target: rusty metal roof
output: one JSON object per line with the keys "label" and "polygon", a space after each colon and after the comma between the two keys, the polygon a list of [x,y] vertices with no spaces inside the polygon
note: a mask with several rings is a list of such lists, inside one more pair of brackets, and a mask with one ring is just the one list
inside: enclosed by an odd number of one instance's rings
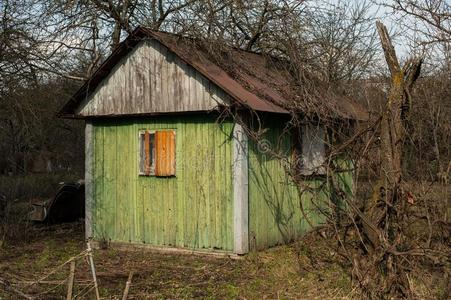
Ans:
{"label": "rusty metal roof", "polygon": [[[212,82],[222,89],[238,103],[257,111],[288,114],[294,103],[300,112],[309,113],[312,106],[320,106],[324,107],[337,118],[342,118],[364,120],[368,119],[368,114],[362,106],[348,98],[334,94],[322,103],[304,103],[296,95],[296,85],[294,79],[286,69],[276,67],[271,58],[263,55],[228,47],[228,52],[222,60],[211,56],[209,52],[191,39],[168,33],[152,30],[139,26],[133,33],[120,44],[91,77],[76,93],[60,112],[60,116],[75,117],[74,112],[78,106],[100,83],[111,71],[115,65],[143,39],[155,39]],[[331,94],[329,90],[320,92]]]}

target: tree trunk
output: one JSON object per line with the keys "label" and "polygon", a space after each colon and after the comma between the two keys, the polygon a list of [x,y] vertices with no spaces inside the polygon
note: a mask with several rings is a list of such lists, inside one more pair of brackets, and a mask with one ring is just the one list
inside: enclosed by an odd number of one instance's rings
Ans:
{"label": "tree trunk", "polygon": [[391,74],[391,80],[390,89],[381,121],[380,135],[381,141],[381,161],[380,180],[376,189],[377,193],[365,213],[378,228],[379,236],[375,237],[374,230],[371,231],[364,227],[364,231],[372,243],[374,254],[382,256],[377,267],[382,271],[384,293],[396,295],[400,294],[407,296],[409,290],[406,274],[398,260],[397,251],[402,251],[404,222],[406,212],[401,185],[402,177],[402,149],[405,136],[405,108],[410,106],[410,91],[415,81],[418,77],[422,61],[421,59],[409,59],[403,68],[400,67],[397,57],[386,28],[380,21],[376,23],[385,57]]}

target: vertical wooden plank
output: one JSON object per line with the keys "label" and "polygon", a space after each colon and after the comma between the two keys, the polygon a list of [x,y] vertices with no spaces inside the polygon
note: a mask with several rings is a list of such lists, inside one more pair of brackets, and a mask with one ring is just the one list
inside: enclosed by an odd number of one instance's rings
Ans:
{"label": "vertical wooden plank", "polygon": [[93,236],[97,239],[101,239],[105,232],[105,220],[106,218],[104,208],[104,182],[105,178],[104,173],[104,144],[105,140],[104,135],[104,128],[101,124],[94,127],[95,132],[94,135],[95,140],[94,145],[95,152],[94,175],[94,194],[95,192],[94,201],[94,211],[95,209],[94,219],[92,223]]}
{"label": "vertical wooden plank", "polygon": [[116,138],[117,140],[116,145],[117,146],[115,163],[116,171],[116,220],[115,239],[122,241],[129,241],[130,223],[129,225],[128,212],[127,208],[130,203],[129,198],[130,194],[128,188],[130,185],[130,178],[127,171],[129,167],[129,159],[128,161],[129,153],[128,148],[129,146],[127,130],[125,129],[128,127],[121,122],[117,122],[116,131]]}
{"label": "vertical wooden plank", "polygon": [[197,145],[199,141],[196,140],[196,132],[197,128],[195,123],[190,123],[190,140],[194,142],[189,143],[187,160],[191,160],[191,164],[188,166],[189,174],[188,178],[192,178],[193,182],[190,184],[186,184],[186,188],[188,197],[189,205],[188,203],[187,218],[188,233],[187,237],[190,248],[195,248],[197,244],[197,223],[198,225],[197,213],[198,203],[197,205],[198,193],[198,187],[197,189],[198,181],[198,176],[197,172],[199,163],[197,155],[195,155],[197,152]]}
{"label": "vertical wooden plank", "polygon": [[196,125],[196,140],[198,141],[198,145],[197,154],[199,163],[197,173],[198,171],[198,179],[199,179],[197,184],[198,192],[197,203],[198,201],[197,220],[197,233],[198,247],[203,248],[205,243],[204,238],[204,234],[205,230],[204,226],[205,218],[205,176],[201,176],[206,172],[207,172],[206,167],[205,146],[209,146],[205,142],[204,134],[207,128],[208,128],[208,124],[203,124],[199,122]]}
{"label": "vertical wooden plank", "polygon": [[87,121],[85,125],[85,237],[87,241],[93,237],[92,226],[92,218],[94,199],[94,185],[95,187],[94,178],[94,163],[95,159],[94,138],[94,130],[93,126],[91,122]]}
{"label": "vertical wooden plank", "polygon": [[168,174],[168,157],[169,159],[168,150],[168,140],[167,142],[168,137],[168,133],[166,130],[162,130],[164,131],[161,131],[162,135],[161,144],[160,158],[161,166],[162,167],[161,170],[162,176],[167,176]]}
{"label": "vertical wooden plank", "polygon": [[141,187],[142,192],[143,212],[143,232],[144,240],[146,244],[153,244],[153,237],[152,235],[154,227],[153,224],[154,220],[151,209],[151,201],[150,196],[153,191],[149,188],[148,178],[145,177],[141,178],[142,182]]}
{"label": "vertical wooden plank", "polygon": [[137,63],[136,64],[137,55],[135,55],[137,51],[136,52],[136,48],[135,51],[133,51],[127,55],[127,59],[128,59],[126,76],[124,79],[128,85],[126,90],[128,95],[128,97],[121,99],[123,103],[127,102],[127,104],[134,108],[136,108],[137,98],[137,87],[138,83],[136,80],[136,71],[135,67]]}
{"label": "vertical wooden plank", "polygon": [[189,244],[189,226],[188,220],[189,216],[189,212],[192,207],[192,203],[190,201],[190,195],[188,188],[186,188],[190,186],[188,183],[189,181],[192,185],[190,170],[192,166],[193,162],[189,162],[190,145],[192,145],[190,132],[191,124],[185,121],[184,126],[183,138],[184,140],[182,161],[183,165],[184,179],[183,184],[181,188],[183,191],[183,201],[184,205],[183,216],[183,246],[188,248]]}
{"label": "vertical wooden plank", "polygon": [[[209,176],[206,176],[204,183],[204,199],[205,197],[204,210],[203,224],[204,230],[204,248],[211,248],[210,229],[210,191]],[[211,152],[213,144],[211,140],[212,132],[210,123],[207,123],[204,129],[204,140],[206,141],[205,146],[206,165],[205,168],[206,172],[208,173],[212,172],[212,165],[211,167],[212,161]]]}
{"label": "vertical wooden plank", "polygon": [[159,130],[155,132],[155,156],[156,154],[155,163],[155,176],[163,176],[164,164],[164,151],[165,151],[163,146],[164,142],[163,140],[164,138],[164,132]]}
{"label": "vertical wooden plank", "polygon": [[155,143],[156,157],[155,176],[170,176],[175,175],[175,138],[175,131],[171,130],[159,130],[155,132]]}
{"label": "vertical wooden plank", "polygon": [[[233,216],[229,210],[228,201],[229,200],[226,196],[222,202],[222,212],[223,210],[222,225],[223,230],[222,237],[222,243],[224,248],[225,244],[226,246],[229,239],[229,225],[227,221],[228,219],[232,217],[232,223],[233,221]],[[223,172],[224,180],[223,178],[224,182],[226,188],[232,189],[233,187],[231,184],[231,180],[232,176],[231,169],[226,165],[224,165],[224,174]],[[230,165],[231,163],[232,165],[231,159],[232,155],[233,154],[229,152],[229,149],[225,148],[225,153],[226,161],[228,161]],[[223,192],[227,195],[227,191]],[[224,128],[228,128],[226,127],[224,126]]]}
{"label": "vertical wooden plank", "polygon": [[[217,133],[217,144],[218,148],[217,151],[217,155],[215,163],[215,187],[216,191],[214,208],[215,230],[215,242],[218,247],[222,248],[222,234],[221,230],[222,220],[222,216],[221,203],[227,199],[224,192],[223,168],[224,164],[222,162],[226,162],[224,138],[223,134]],[[221,130],[223,125],[219,124],[218,126]]]}
{"label": "vertical wooden plank", "polygon": [[[176,219],[175,221],[177,207],[175,198],[177,194],[177,189],[175,183],[177,178],[173,177],[169,177],[167,181],[167,188],[169,192],[168,195],[168,219],[167,226],[168,240],[167,242],[169,246],[174,246],[175,244],[177,232]],[[170,163],[175,162],[176,152],[175,144],[176,140],[175,138],[176,130],[168,130],[168,136],[170,159]],[[167,128],[174,127],[176,120],[173,120],[167,124]],[[175,168],[172,169],[172,165],[170,165],[170,174],[175,174]]]}
{"label": "vertical wooden plank", "polygon": [[[168,197],[167,182],[167,178],[154,178],[159,181],[157,185],[159,190],[158,194],[161,195],[157,201],[158,201],[160,205],[158,210],[159,220],[160,227],[159,234],[159,244],[163,245],[167,245],[167,223],[168,209],[167,211],[168,203],[167,199]],[[166,158],[167,153],[166,152],[166,131],[162,129],[166,127],[164,119],[159,122],[158,126],[159,132],[163,133],[161,135],[160,146],[162,149],[158,155],[162,155],[159,159],[163,164],[163,169],[165,168]]]}
{"label": "vertical wooden plank", "polygon": [[126,125],[124,125],[125,145],[125,149],[126,153],[124,154],[127,158],[126,167],[126,172],[124,176],[124,180],[126,181],[127,192],[126,193],[126,199],[124,211],[127,221],[126,228],[127,226],[127,237],[129,242],[135,242],[136,238],[134,211],[136,211],[135,190],[136,177],[139,176],[135,172],[136,155],[135,154],[137,147],[135,147],[135,140],[136,136],[134,133],[134,127],[132,121],[128,121]]}
{"label": "vertical wooden plank", "polygon": [[217,167],[216,161],[220,159],[217,152],[219,147],[219,143],[217,143],[217,132],[214,127],[210,129],[210,148],[211,154],[210,171],[212,175],[209,178],[208,185],[209,183],[209,201],[207,209],[208,209],[208,221],[207,219],[209,230],[209,244],[211,248],[216,247],[215,222],[214,216],[215,216],[215,201],[216,185],[215,187]]}
{"label": "vertical wooden plank", "polygon": [[[112,102],[107,106],[112,106],[108,109],[120,113],[125,113],[125,103],[123,95],[124,91],[127,91],[127,85],[129,78],[124,73],[124,69],[128,67],[128,64],[122,64],[120,63],[114,67],[112,72],[110,76],[110,79],[108,83],[108,87],[105,88],[110,91],[109,100]],[[123,89],[119,89],[120,85],[124,85]]]}
{"label": "vertical wooden plank", "polygon": [[134,153],[134,163],[133,170],[134,170],[132,175],[134,179],[133,182],[133,197],[134,205],[131,212],[133,216],[134,222],[134,233],[135,231],[134,241],[141,243],[143,242],[142,229],[142,205],[140,188],[139,163],[140,159],[139,130],[138,124],[135,120],[131,126],[132,143],[132,147],[131,152]]}
{"label": "vertical wooden plank", "polygon": [[[141,198],[143,205],[142,203],[143,210],[142,214],[143,218],[143,238],[146,244],[153,244],[153,234],[155,218],[153,216],[153,206],[155,205],[152,201],[152,195],[155,194],[155,187],[152,185],[151,178],[152,177],[142,176],[138,179],[140,179],[140,186],[142,194]],[[139,127],[146,130],[151,129],[151,125],[147,122],[141,122]]]}
{"label": "vertical wooden plank", "polygon": [[153,78],[153,68],[152,70],[153,62],[153,57],[152,59],[153,50],[149,42],[150,41],[145,41],[145,50],[144,59],[143,63],[145,72],[144,73],[144,79],[146,82],[144,90],[145,100],[143,107],[143,111],[147,112],[152,111],[151,108],[152,95],[153,91],[152,84]]}
{"label": "vertical wooden plank", "polygon": [[225,190],[227,195],[226,201],[227,205],[227,217],[226,221],[227,231],[227,237],[225,245],[227,250],[233,250],[233,232],[234,234],[233,227],[233,176],[232,172],[233,160],[233,141],[229,138],[233,136],[233,123],[229,122],[225,124],[229,143],[226,144],[227,148],[228,163],[226,164],[227,172],[227,186]]}
{"label": "vertical wooden plank", "polygon": [[136,149],[135,144],[136,134],[134,134],[134,127],[132,121],[127,121],[122,127],[124,137],[122,143],[124,143],[123,148],[122,156],[125,157],[124,162],[124,173],[123,177],[125,189],[124,197],[125,195],[124,208],[124,217],[126,220],[126,238],[130,242],[134,241],[136,236],[135,227],[134,211],[136,210],[135,201],[135,184],[137,176],[136,167],[137,157],[135,154]]}
{"label": "vertical wooden plank", "polygon": [[104,159],[104,174],[105,178],[104,187],[104,197],[102,203],[104,208],[105,226],[104,239],[108,239],[115,240],[116,206],[116,193],[117,189],[116,184],[116,139],[116,127],[110,124],[110,125],[105,127],[104,140],[105,138]]}
{"label": "vertical wooden plank", "polygon": [[[226,223],[227,217],[227,192],[226,190],[228,182],[226,177],[232,175],[227,173],[227,168],[226,164],[221,164],[220,171],[220,177],[221,175],[220,182],[221,193],[222,197],[218,205],[219,210],[217,212],[218,224],[220,232],[219,240],[222,250],[225,247],[227,239],[226,234],[227,236],[227,227]],[[225,145],[222,150],[222,156],[224,161],[228,163],[228,150]],[[221,124],[221,130],[227,131],[224,124]]]}
{"label": "vertical wooden plank", "polygon": [[196,70],[195,74],[196,84],[196,96],[194,104],[191,109],[198,110],[198,108],[202,106],[203,99],[204,95],[203,76],[198,72]]}
{"label": "vertical wooden plank", "polygon": [[182,74],[180,75],[182,82],[181,81],[182,87],[182,92],[180,96],[181,98],[179,99],[180,103],[179,102],[179,107],[182,111],[186,111],[188,107],[190,99],[190,69],[191,67],[186,64],[179,59],[181,68],[181,72]]}
{"label": "vertical wooden plank", "polygon": [[186,175],[184,166],[185,162],[183,154],[185,151],[185,135],[183,134],[186,130],[185,127],[185,123],[180,120],[179,118],[177,127],[178,135],[176,142],[176,156],[180,162],[176,165],[177,169],[177,179],[174,183],[177,188],[177,193],[175,196],[175,200],[177,204],[176,209],[176,218],[177,234],[175,244],[179,246],[184,246],[184,213],[186,209],[185,206],[185,198],[184,187]]}
{"label": "vertical wooden plank", "polygon": [[199,110],[209,109],[206,107],[210,107],[211,96],[210,95],[210,81],[206,78],[203,76],[202,75],[201,81],[202,85],[202,89],[203,93],[202,100],[197,108]]}
{"label": "vertical wooden plank", "polygon": [[151,163],[150,152],[151,151],[150,146],[150,134],[148,130],[146,130],[145,133],[144,144],[145,142],[144,150],[145,148],[145,175],[148,176],[150,175],[150,167]]}
{"label": "vertical wooden plank", "polygon": [[174,175],[176,175],[176,132],[175,130],[171,130],[169,131],[168,132],[168,157],[169,155],[168,164],[168,174],[169,176]]}
{"label": "vertical wooden plank", "polygon": [[139,55],[137,55],[137,65],[135,68],[136,87],[137,91],[136,100],[136,107],[135,111],[139,113],[144,113],[144,105],[146,101],[146,95],[145,90],[148,90],[147,85],[147,81],[146,64],[145,60],[146,50],[146,46],[145,42],[142,42],[139,47]]}
{"label": "vertical wooden plank", "polygon": [[166,80],[167,100],[165,104],[167,105],[166,110],[167,111],[177,111],[175,110],[176,104],[176,99],[177,79],[174,61],[175,59],[175,54],[171,52],[167,51],[166,54],[166,58],[165,62],[167,71],[166,78]]}
{"label": "vertical wooden plank", "polygon": [[160,53],[159,63],[161,66],[161,75],[159,83],[161,87],[161,97],[159,100],[159,105],[157,106],[161,107],[162,112],[163,111],[168,111],[168,103],[173,100],[168,98],[168,91],[170,84],[170,79],[168,75],[168,64],[166,58],[168,54],[167,48],[165,46],[161,45],[160,46]]}
{"label": "vertical wooden plank", "polygon": [[150,95],[148,106],[148,111],[153,111],[153,109],[156,97],[156,92],[155,87],[156,77],[155,56],[155,52],[156,52],[154,43],[156,42],[151,40],[149,41],[147,41],[147,42],[149,46],[149,54],[148,52],[149,60],[149,88],[151,92]]}
{"label": "vertical wooden plank", "polygon": [[197,71],[192,68],[190,68],[189,87],[189,107],[193,107],[197,102],[198,101],[197,94],[197,90],[198,86],[197,84],[196,75]]}

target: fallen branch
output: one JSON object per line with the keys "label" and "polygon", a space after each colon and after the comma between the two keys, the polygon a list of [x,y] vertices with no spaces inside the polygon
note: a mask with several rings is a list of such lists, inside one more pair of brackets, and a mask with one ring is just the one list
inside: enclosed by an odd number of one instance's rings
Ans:
{"label": "fallen branch", "polygon": [[22,297],[22,298],[29,299],[35,299],[31,296],[26,294],[19,290],[15,288],[8,282],[7,282],[0,278],[0,285],[4,286],[6,290],[7,290],[16,294]]}
{"label": "fallen branch", "polygon": [[123,295],[122,300],[126,300],[128,296],[129,291],[131,284],[133,275],[133,271],[130,271],[126,284],[126,285]]}
{"label": "fallen branch", "polygon": [[68,300],[72,300],[73,285],[74,281],[75,269],[75,261],[72,261],[70,267],[70,273],[68,281],[67,297],[65,298]]}

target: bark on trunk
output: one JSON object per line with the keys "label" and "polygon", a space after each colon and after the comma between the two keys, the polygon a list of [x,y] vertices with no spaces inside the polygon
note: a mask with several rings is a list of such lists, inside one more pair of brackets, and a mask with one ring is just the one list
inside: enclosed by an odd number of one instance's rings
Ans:
{"label": "bark on trunk", "polygon": [[406,62],[405,66],[401,68],[387,30],[381,22],[377,22],[377,27],[385,57],[390,70],[391,78],[390,89],[381,121],[380,135],[381,141],[381,168],[380,180],[375,188],[376,193],[365,213],[378,228],[378,236],[375,236],[375,231],[364,226],[364,230],[373,247],[372,252],[376,255],[383,253],[378,267],[382,272],[384,289],[387,294],[408,294],[408,284],[406,274],[398,262],[399,257],[395,255],[403,243],[403,225],[405,218],[405,201],[401,187],[402,173],[402,149],[405,136],[405,128],[406,108],[410,107],[410,91],[415,81],[418,77],[422,61],[421,59],[411,59]]}

